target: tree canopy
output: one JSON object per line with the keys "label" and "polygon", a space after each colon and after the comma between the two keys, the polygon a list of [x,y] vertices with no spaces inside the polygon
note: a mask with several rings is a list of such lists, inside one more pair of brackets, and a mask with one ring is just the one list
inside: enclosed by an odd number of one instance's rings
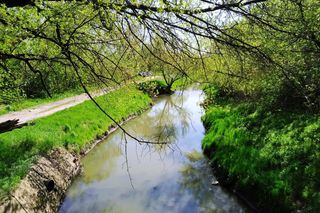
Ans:
{"label": "tree canopy", "polygon": [[225,89],[246,96],[263,97],[268,94],[268,101],[274,105],[285,98],[288,103],[294,101],[305,107],[312,109],[319,109],[319,50],[320,46],[319,31],[319,2],[312,0],[191,0],[186,1],[146,0],[135,1],[89,0],[60,1],[56,0],[42,1],[35,0],[19,1],[5,1],[1,1],[0,14],[1,43],[0,48],[0,83],[2,101],[10,100],[10,94],[17,94],[32,97],[50,96],[51,92],[60,92],[72,87],[89,85],[97,82],[103,85],[120,82],[131,77],[146,64],[146,59],[152,64],[159,64],[160,69],[169,76],[175,73],[199,81],[213,83]]}

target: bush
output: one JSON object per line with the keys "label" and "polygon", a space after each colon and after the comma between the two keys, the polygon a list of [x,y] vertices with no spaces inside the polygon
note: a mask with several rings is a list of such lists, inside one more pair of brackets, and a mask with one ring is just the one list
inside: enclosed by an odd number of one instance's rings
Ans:
{"label": "bush", "polygon": [[171,93],[171,89],[169,93],[168,90],[167,86],[165,82],[160,80],[151,80],[153,81],[148,81],[139,83],[138,85],[138,89],[143,91],[151,96],[156,96],[158,95]]}

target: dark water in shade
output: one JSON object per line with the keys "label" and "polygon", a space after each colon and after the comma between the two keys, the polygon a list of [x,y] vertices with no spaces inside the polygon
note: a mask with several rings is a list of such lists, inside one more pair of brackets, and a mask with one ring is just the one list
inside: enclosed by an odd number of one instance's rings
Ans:
{"label": "dark water in shade", "polygon": [[127,144],[121,131],[116,131],[102,143],[96,146],[82,161],[84,168],[83,175],[77,178],[69,190],[59,212],[79,212],[154,213],[179,212],[183,213],[210,212],[246,212],[245,208],[241,206],[235,197],[231,195],[218,186],[210,184],[214,179],[209,166],[201,151],[201,141],[204,136],[204,128],[201,121],[201,117],[204,112],[199,105],[203,99],[202,91],[192,88],[182,92],[177,92],[171,96],[161,97],[151,109],[123,126],[132,134],[153,141],[163,140],[172,142],[167,145],[152,145],[140,144],[127,137]]}

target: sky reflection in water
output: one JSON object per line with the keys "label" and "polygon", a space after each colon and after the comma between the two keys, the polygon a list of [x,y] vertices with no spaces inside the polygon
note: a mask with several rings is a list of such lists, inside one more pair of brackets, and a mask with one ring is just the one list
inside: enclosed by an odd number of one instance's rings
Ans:
{"label": "sky reflection in water", "polygon": [[138,143],[128,138],[127,149],[127,164],[125,152],[125,144],[122,132],[117,131],[96,147],[82,160],[84,171],[83,175],[77,178],[69,190],[62,206],[59,212],[124,212],[137,213],[148,212],[152,213],[175,212],[191,213],[198,212],[246,212],[235,199],[218,186],[211,186],[212,175],[209,167],[201,152],[201,141],[204,135],[204,128],[201,121],[203,111],[199,105],[203,99],[202,91],[190,88],[182,93],[178,92],[173,95],[160,98],[152,108],[137,118],[127,123],[124,127],[131,133],[153,141],[158,140],[170,141],[169,146],[152,146]]}

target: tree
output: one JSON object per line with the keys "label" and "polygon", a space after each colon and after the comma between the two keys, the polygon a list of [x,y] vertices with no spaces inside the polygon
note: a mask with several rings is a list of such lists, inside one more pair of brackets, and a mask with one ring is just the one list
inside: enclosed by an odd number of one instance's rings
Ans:
{"label": "tree", "polygon": [[[143,63],[143,52],[146,51],[159,61],[165,76],[169,85],[178,78],[185,76],[193,80],[203,79],[209,81],[208,76],[212,73],[222,74],[239,80],[239,76],[252,80],[263,79],[268,76],[257,70],[268,66],[278,71],[271,75],[275,79],[281,76],[280,82],[288,82],[289,87],[311,107],[319,104],[317,83],[319,78],[318,69],[319,36],[317,23],[311,18],[318,15],[314,0],[301,1],[291,0],[282,1],[274,0],[212,0],[166,1],[162,0],[128,1],[93,0],[61,1],[54,0],[42,1],[35,0],[19,1],[2,0],[0,10],[0,34],[1,42],[0,49],[1,71],[1,76],[12,76],[16,78],[22,75],[32,80],[29,85],[36,85],[32,82],[37,82],[49,97],[52,90],[62,90],[56,87],[64,76],[77,81],[70,86],[80,85],[88,93],[87,85],[93,82],[103,85],[120,82],[133,74],[129,67],[124,65],[128,62],[134,66]],[[185,68],[188,61],[202,66],[203,75],[191,75]],[[288,64],[285,56],[288,52],[298,60],[305,61],[298,69],[292,69],[297,63]],[[290,42],[282,41],[281,44],[289,45],[297,39],[299,48],[286,48],[284,52],[276,48],[279,41],[286,39]],[[218,70],[216,64],[205,64],[211,56],[232,65],[224,66],[218,65],[224,70]],[[164,54],[158,54],[157,41],[165,44]],[[311,75],[298,74],[304,69],[310,74],[307,70],[314,70]],[[225,60],[224,55],[228,55],[230,59]],[[254,80],[249,85],[256,84]],[[303,50],[297,54],[293,52]],[[15,71],[17,66],[19,71]]]}
{"label": "tree", "polygon": [[[319,16],[319,11],[315,8],[319,8],[319,3],[311,0],[305,1],[269,1],[265,4],[257,5],[252,9],[250,15],[243,19],[232,22],[226,26],[228,33],[248,43],[253,46],[259,46],[259,50],[269,57],[266,61],[236,49],[220,48],[219,54],[212,56],[207,62],[218,69],[219,75],[215,74],[211,76],[216,83],[223,87],[227,87],[229,90],[239,92],[245,95],[259,97],[264,99],[268,99],[269,104],[287,107],[292,106],[304,107],[314,111],[318,111],[320,106],[319,97],[319,81],[320,83],[319,62],[319,22],[314,22]],[[227,67],[227,72],[221,72],[222,67]]]}
{"label": "tree", "polygon": [[[181,36],[180,33],[187,33],[196,36],[206,37],[227,45],[232,45],[247,49],[256,49],[240,41],[233,43],[221,40],[219,35],[224,29],[206,21],[218,11],[244,8],[249,5],[264,1],[241,1],[234,3],[226,1],[221,4],[207,2],[203,8],[191,3],[159,1],[155,3],[151,1],[146,1],[142,4],[125,1],[118,3],[113,3],[109,1],[43,1],[29,0],[31,1],[2,1],[1,14],[2,32],[7,33],[2,35],[4,45],[1,49],[1,59],[4,63],[8,60],[15,60],[27,66],[28,70],[40,76],[44,89],[50,94],[44,80],[43,71],[35,68],[41,64],[48,69],[56,66],[58,71],[62,65],[72,70],[83,68],[91,70],[89,75],[105,83],[103,79],[112,79],[115,73],[111,72],[107,77],[96,72],[97,67],[93,66],[93,62],[99,62],[101,67],[105,67],[105,63],[118,64],[112,56],[118,49],[119,45],[123,45],[124,40],[132,50],[138,52],[139,45],[150,51],[145,44],[151,44],[154,39],[159,38],[175,49],[183,50],[183,54],[193,55],[192,49],[196,49],[191,45],[186,43],[186,35]],[[176,68],[175,64],[166,62],[168,64]],[[201,17],[208,14],[207,20]],[[161,60],[160,56],[155,57]]]}

